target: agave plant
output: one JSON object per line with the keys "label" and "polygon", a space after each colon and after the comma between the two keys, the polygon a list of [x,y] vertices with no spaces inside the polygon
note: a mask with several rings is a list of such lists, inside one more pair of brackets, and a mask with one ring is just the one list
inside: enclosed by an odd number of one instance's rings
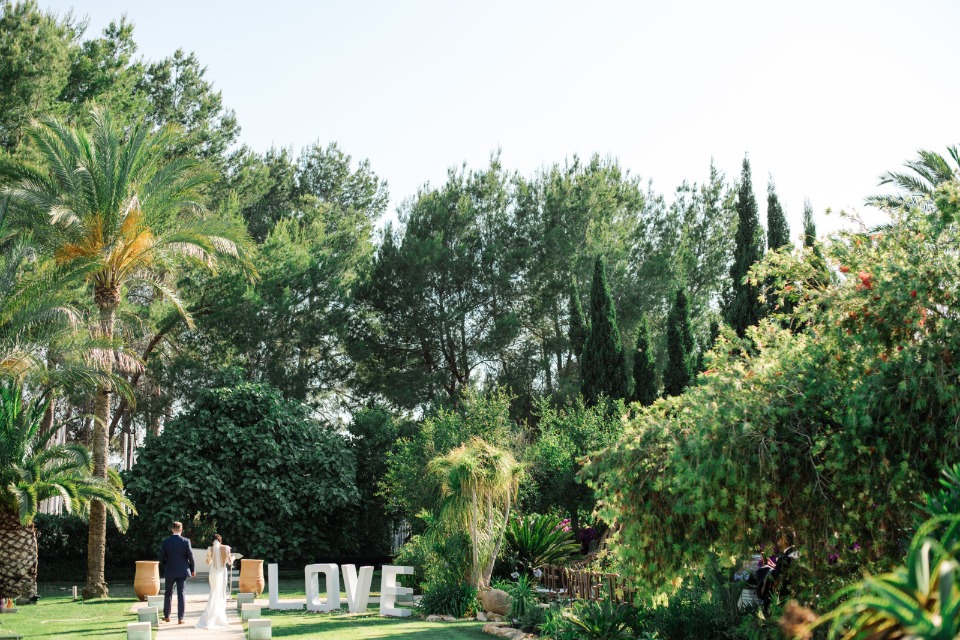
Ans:
{"label": "agave plant", "polygon": [[547,564],[562,564],[572,556],[580,551],[580,546],[573,538],[570,532],[565,530],[556,517],[532,515],[524,517],[518,516],[511,519],[505,534],[506,553],[514,558],[519,568],[530,571]]}
{"label": "agave plant", "polygon": [[65,510],[88,518],[91,501],[95,499],[103,503],[120,531],[128,526],[128,513],[133,512],[132,504],[122,495],[122,484],[118,474],[112,470],[106,480],[94,477],[91,453],[80,444],[49,444],[55,430],[43,431],[41,427],[47,403],[44,393],[26,400],[21,384],[7,380],[0,383],[0,550],[0,597],[15,597],[35,594],[38,559],[37,536],[34,521],[40,501],[55,496],[62,497]]}
{"label": "agave plant", "polygon": [[911,544],[906,566],[884,575],[866,578],[862,583],[840,591],[834,596],[834,600],[844,600],[834,609],[811,625],[810,629],[830,623],[829,637],[845,640],[895,640],[900,638],[922,640],[953,640],[960,635],[960,593],[957,586],[958,564],[955,558],[958,548],[955,544],[950,547],[928,537],[931,531],[944,530],[942,541],[956,540],[960,525],[960,515],[931,517],[918,531]]}

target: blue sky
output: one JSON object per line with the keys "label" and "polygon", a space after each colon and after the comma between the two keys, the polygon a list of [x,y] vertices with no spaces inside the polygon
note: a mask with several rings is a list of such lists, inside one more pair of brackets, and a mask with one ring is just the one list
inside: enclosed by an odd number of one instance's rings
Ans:
{"label": "blue sky", "polygon": [[894,1],[874,0],[606,2],[305,2],[195,1],[129,2],[39,0],[45,8],[89,16],[91,35],[125,12],[134,23],[141,55],[156,60],[180,48],[195,51],[242,125],[241,141],[261,151],[273,145],[299,149],[308,143],[336,141],[355,158],[368,158],[374,170],[388,181],[394,204],[415,193],[419,184],[443,182],[447,168],[463,163],[480,168],[499,147],[505,166],[525,174],[572,155],[609,155],[668,195],[683,180],[704,180],[711,159],[732,178],[748,152],[763,217],[767,177],[772,172],[796,237],[804,196],[813,200],[821,231],[839,226],[839,216],[823,217],[825,207],[866,210],[860,203],[876,190],[877,175],[913,157],[917,148],[939,149],[960,142],[958,66],[960,3],[955,0]]}

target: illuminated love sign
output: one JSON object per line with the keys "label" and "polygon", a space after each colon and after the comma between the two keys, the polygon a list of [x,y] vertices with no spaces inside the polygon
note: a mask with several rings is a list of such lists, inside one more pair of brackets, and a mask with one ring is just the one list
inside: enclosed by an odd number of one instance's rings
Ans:
{"label": "illuminated love sign", "polygon": [[[341,606],[340,591],[340,572],[337,564],[308,564],[304,569],[306,601],[280,602],[278,594],[278,564],[268,564],[269,600],[269,608],[278,610],[306,608],[311,611],[332,611],[339,610]],[[411,609],[396,607],[396,597],[402,595],[412,595],[412,588],[399,586],[397,582],[397,575],[413,575],[414,567],[383,565],[379,602],[381,616],[410,617]],[[370,591],[374,567],[370,566],[362,566],[358,574],[356,565],[343,565],[342,570],[348,606],[348,610],[352,613],[364,612],[370,600]],[[320,575],[324,576],[326,598],[320,597]]]}

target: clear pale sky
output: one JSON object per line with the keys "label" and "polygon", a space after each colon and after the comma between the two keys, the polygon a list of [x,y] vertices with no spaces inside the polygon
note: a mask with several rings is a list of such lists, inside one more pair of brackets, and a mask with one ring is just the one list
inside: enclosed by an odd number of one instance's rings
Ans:
{"label": "clear pale sky", "polygon": [[43,7],[90,17],[89,36],[125,12],[136,25],[135,38],[144,57],[158,60],[180,47],[195,51],[242,126],[241,141],[260,151],[274,145],[299,149],[308,143],[336,141],[355,158],[369,158],[375,173],[388,180],[394,204],[413,194],[421,183],[441,184],[449,167],[463,163],[480,168],[499,146],[505,166],[529,176],[538,168],[573,155],[609,154],[668,196],[683,179],[704,180],[712,156],[729,177],[737,175],[744,152],[749,153],[761,217],[765,217],[767,175],[772,173],[796,238],[805,195],[813,201],[821,231],[840,225],[837,214],[825,219],[823,209],[856,209],[868,215],[862,198],[876,191],[877,176],[913,157],[918,147],[940,151],[960,141],[960,37],[960,0],[879,0],[588,2],[454,1],[376,2],[202,1],[127,2],[39,0]]}

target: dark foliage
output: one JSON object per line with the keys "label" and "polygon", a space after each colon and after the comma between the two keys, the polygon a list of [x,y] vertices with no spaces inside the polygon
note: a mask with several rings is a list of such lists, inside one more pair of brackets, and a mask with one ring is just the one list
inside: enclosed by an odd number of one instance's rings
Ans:
{"label": "dark foliage", "polygon": [[244,383],[232,388],[220,388],[201,392],[194,407],[171,422],[160,436],[150,436],[141,450],[138,464],[124,476],[127,490],[156,542],[161,538],[172,520],[193,521],[195,516],[214,524],[226,541],[245,556],[280,562],[340,554],[343,508],[357,504],[354,457],[341,433],[312,419],[306,406],[283,399],[275,389],[263,384]]}
{"label": "dark foliage", "polygon": [[582,394],[589,405],[595,405],[602,395],[612,399],[625,399],[627,395],[627,387],[625,357],[618,325],[615,305],[607,279],[605,264],[603,258],[596,258],[593,282],[591,290],[590,332],[584,350],[581,366]]}

